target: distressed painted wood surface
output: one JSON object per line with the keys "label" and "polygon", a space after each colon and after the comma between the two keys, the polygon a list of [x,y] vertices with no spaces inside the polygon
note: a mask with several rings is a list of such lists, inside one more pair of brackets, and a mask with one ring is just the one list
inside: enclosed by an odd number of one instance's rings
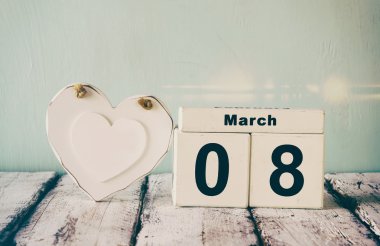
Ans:
{"label": "distressed painted wood surface", "polygon": [[256,208],[251,210],[252,214],[256,221],[260,235],[264,244],[273,245],[376,245],[376,240],[370,230],[365,227],[352,213],[346,209],[339,206],[331,195],[325,191],[324,198],[324,210],[286,209]]}
{"label": "distressed painted wood surface", "polygon": [[4,173],[0,173],[0,245],[9,240],[16,231],[20,225],[28,216],[31,211],[42,198],[43,194],[47,192],[57,179],[57,175],[53,172],[47,172],[31,173],[27,172],[23,173]]}
{"label": "distressed painted wood surface", "polygon": [[46,198],[42,201],[26,226],[17,233],[15,240],[18,245],[129,245],[137,223],[139,215],[141,188],[144,184],[142,180],[136,183],[124,190],[117,193],[112,197],[103,202],[95,202],[90,198],[81,190],[77,186],[70,177],[66,175],[59,182],[56,188],[47,194]]}
{"label": "distressed painted wood surface", "polygon": [[178,208],[173,206],[171,197],[172,183],[172,174],[166,174],[164,175],[153,175],[149,176],[148,189],[143,204],[143,211],[141,219],[141,228],[137,240],[137,245],[252,245],[257,244],[257,238],[254,233],[254,225],[249,217],[250,215],[247,209],[213,208]]}
{"label": "distressed painted wood surface", "polygon": [[287,245],[374,245],[379,244],[378,232],[379,218],[379,174],[327,174],[326,178],[328,190],[324,195],[325,206],[323,210],[287,209],[257,208],[250,209],[210,208],[195,207],[191,208],[178,208],[172,205],[171,195],[172,183],[172,174],[151,175],[147,180],[140,181],[103,202],[95,202],[76,186],[69,176],[63,176],[58,183],[56,173],[0,173],[0,245],[13,242],[19,245],[179,245],[249,245],[254,244]]}
{"label": "distressed painted wood surface", "polygon": [[380,240],[380,173],[343,173],[341,174],[327,174],[325,177],[333,191],[343,203],[343,205],[349,209],[358,216],[361,221],[367,225]]}

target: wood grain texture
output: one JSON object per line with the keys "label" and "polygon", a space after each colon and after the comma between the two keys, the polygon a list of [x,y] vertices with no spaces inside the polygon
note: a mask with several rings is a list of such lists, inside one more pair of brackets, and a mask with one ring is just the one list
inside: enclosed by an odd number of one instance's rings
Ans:
{"label": "wood grain texture", "polygon": [[340,174],[327,174],[325,177],[331,186],[333,191],[342,202],[342,204],[356,214],[361,221],[367,225],[370,229],[378,238],[380,241],[380,173],[344,173]]}
{"label": "wood grain texture", "polygon": [[373,234],[352,214],[346,209],[339,206],[331,195],[325,191],[324,198],[324,210],[286,209],[256,208],[251,210],[264,244],[267,245],[376,245],[376,241],[373,237]]}
{"label": "wood grain texture", "polygon": [[139,214],[141,185],[143,181],[138,181],[126,189],[115,194],[114,196],[103,202],[95,202],[90,198],[81,190],[77,186],[70,177],[66,175],[59,182],[56,188],[50,192],[40,204],[27,225],[17,233],[15,240],[18,245],[115,245],[129,245]]}
{"label": "wood grain texture", "polygon": [[172,174],[165,174],[163,175],[153,175],[149,176],[148,189],[144,200],[143,211],[141,219],[141,230],[137,238],[137,245],[252,245],[257,244],[257,238],[254,233],[254,226],[252,222],[249,218],[250,214],[246,209],[214,208],[180,208],[173,206],[171,197],[172,183]]}
{"label": "wood grain texture", "polygon": [[58,176],[53,172],[41,172],[39,173],[0,173],[0,245],[11,239],[12,236],[25,219],[30,212],[42,198],[54,183]]}

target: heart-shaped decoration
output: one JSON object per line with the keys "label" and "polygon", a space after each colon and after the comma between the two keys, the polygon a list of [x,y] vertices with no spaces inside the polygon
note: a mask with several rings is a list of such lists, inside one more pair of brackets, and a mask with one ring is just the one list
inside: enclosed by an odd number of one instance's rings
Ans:
{"label": "heart-shaped decoration", "polygon": [[102,92],[93,86],[87,84],[80,87],[80,91],[73,85],[66,87],[57,94],[50,103],[47,112],[47,128],[48,138],[52,148],[62,165],[80,186],[84,190],[94,199],[98,201],[115,192],[123,189],[136,180],[146,175],[155,167],[168,151],[173,130],[173,120],[161,101],[152,96],[140,96],[127,98],[114,109]]}

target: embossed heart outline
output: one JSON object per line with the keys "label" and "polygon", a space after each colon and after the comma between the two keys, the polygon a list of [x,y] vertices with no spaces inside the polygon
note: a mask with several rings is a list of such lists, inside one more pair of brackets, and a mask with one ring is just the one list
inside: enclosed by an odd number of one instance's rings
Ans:
{"label": "embossed heart outline", "polygon": [[[79,186],[91,197],[95,200],[99,201],[112,194],[120,190],[124,189],[132,183],[148,174],[154,169],[167,153],[170,146],[172,137],[174,124],[169,112],[162,102],[154,96],[136,96],[127,98],[120,102],[117,106],[113,107],[107,98],[100,90],[93,86],[88,84],[83,85],[87,92],[85,98],[76,98],[73,84],[64,88],[53,98],[49,104],[46,116],[46,126],[48,139],[53,151],[63,167],[74,179]],[[80,166],[71,145],[71,134],[73,123],[78,117],[85,113],[95,113],[100,115],[110,121],[111,125],[120,118],[130,120],[134,120],[142,124],[148,136],[147,142],[147,146],[141,158],[135,163],[117,175],[107,180],[107,177],[102,181],[93,177]],[[149,101],[152,105],[152,109],[148,110],[138,102],[142,98]]]}

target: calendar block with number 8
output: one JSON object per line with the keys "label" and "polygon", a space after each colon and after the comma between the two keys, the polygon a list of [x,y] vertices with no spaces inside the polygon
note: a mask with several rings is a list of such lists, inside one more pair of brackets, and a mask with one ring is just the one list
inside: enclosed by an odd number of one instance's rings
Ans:
{"label": "calendar block with number 8", "polygon": [[306,208],[323,208],[323,134],[252,134],[250,185],[250,206],[255,207]]}
{"label": "calendar block with number 8", "polygon": [[[320,110],[263,109],[249,108],[181,108],[179,114],[179,129],[176,133],[175,144],[173,195],[174,204],[180,206],[246,207],[249,200],[249,206],[256,207],[303,208],[323,208],[324,113]],[[246,151],[248,145],[250,151]],[[245,140],[248,136],[250,141]]]}

